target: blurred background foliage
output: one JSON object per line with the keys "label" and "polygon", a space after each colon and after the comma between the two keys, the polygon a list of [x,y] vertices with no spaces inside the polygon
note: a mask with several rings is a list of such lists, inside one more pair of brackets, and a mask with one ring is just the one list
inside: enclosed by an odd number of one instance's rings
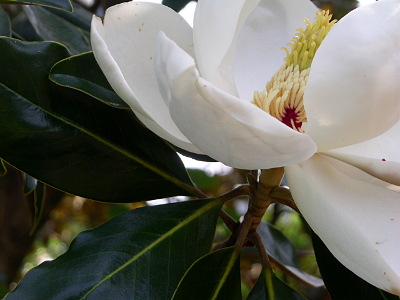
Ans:
{"label": "blurred background foliage", "polygon": [[[97,202],[63,193],[48,186],[45,187],[44,201],[40,211],[40,219],[36,222],[35,197],[33,192],[24,193],[25,183],[21,172],[8,165],[4,164],[1,169],[3,174],[0,179],[0,297],[4,296],[20,279],[27,271],[44,261],[54,259],[66,251],[72,239],[80,232],[102,224],[118,214],[143,206],[184,200],[184,198],[174,198],[148,202],[128,204],[114,204]],[[314,276],[320,276],[312,246],[312,240],[307,227],[300,216],[292,210],[281,205],[273,205],[267,212],[264,219],[281,230],[294,246],[298,263],[302,270]],[[188,171],[194,183],[206,194],[216,197],[231,190],[237,185],[246,182],[246,175],[243,171],[213,166],[217,163],[206,163],[204,169],[189,169]],[[46,32],[42,32],[37,28],[24,5],[1,5],[12,22],[12,36],[24,40],[46,40]],[[108,7],[124,1],[118,0],[79,1],[73,1],[75,12],[81,21],[79,27],[87,30],[93,13],[101,16]],[[243,295],[248,294],[258,278],[261,268],[256,252],[251,248],[245,248],[241,262]],[[303,283],[283,272],[279,272],[280,277],[301,292],[309,299],[329,299],[329,296],[323,287]],[[359,4],[356,0],[314,0],[317,6],[331,11],[337,20]],[[247,207],[246,199],[237,199],[226,204],[225,210],[237,220],[243,215]],[[216,231],[215,244],[227,239],[231,232],[220,222]],[[185,7],[189,0],[164,0],[163,3],[178,11]],[[52,9],[46,9],[46,12],[65,15],[66,13]],[[82,45],[82,50],[89,50],[89,45]],[[7,17],[0,13],[0,20]],[[33,230],[33,223],[37,224]],[[76,18],[70,22],[76,22]]]}

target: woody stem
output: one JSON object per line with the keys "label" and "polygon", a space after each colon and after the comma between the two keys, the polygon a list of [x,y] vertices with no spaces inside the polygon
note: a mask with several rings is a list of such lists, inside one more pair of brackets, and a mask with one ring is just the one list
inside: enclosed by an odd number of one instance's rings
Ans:
{"label": "woody stem", "polygon": [[[273,189],[279,186],[284,173],[284,168],[272,168],[274,169],[262,170],[254,196],[249,198],[249,206],[239,230],[239,233],[235,245],[238,250],[242,247],[247,237],[252,237],[252,240],[256,240],[257,247],[260,252],[260,239],[256,238],[257,234],[254,234],[261,221],[264,214],[269,205],[273,202],[273,198],[270,196]],[[267,260],[263,259],[263,264],[270,264]],[[265,255],[261,256],[265,258]],[[263,252],[259,253],[263,254]]]}

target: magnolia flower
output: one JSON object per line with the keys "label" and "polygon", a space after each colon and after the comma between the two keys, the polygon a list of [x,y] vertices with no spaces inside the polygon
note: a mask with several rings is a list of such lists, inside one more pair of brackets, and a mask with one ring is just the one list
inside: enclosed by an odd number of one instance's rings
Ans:
{"label": "magnolia flower", "polygon": [[309,224],[339,261],[356,274],[377,287],[400,295],[400,193],[400,122],[400,4],[398,0],[385,0],[354,10],[333,26],[327,13],[317,13],[317,8],[307,0],[199,0],[192,29],[181,16],[164,6],[152,3],[128,2],[108,9],[104,22],[97,18],[93,18],[91,36],[93,49],[97,61],[114,89],[130,106],[140,120],[160,137],[185,150],[207,155],[232,167],[247,169],[265,169],[284,166],[294,200]]}

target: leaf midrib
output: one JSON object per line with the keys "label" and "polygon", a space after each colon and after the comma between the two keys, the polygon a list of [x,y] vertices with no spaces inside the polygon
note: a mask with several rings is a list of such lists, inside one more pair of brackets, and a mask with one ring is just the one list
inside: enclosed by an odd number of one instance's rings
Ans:
{"label": "leaf midrib", "polygon": [[156,168],[142,159],[138,157],[123,149],[116,146],[112,143],[105,139],[102,139],[95,134],[61,117],[46,110],[42,107],[31,101],[2,83],[0,85],[10,91],[39,109],[46,114],[49,115],[65,124],[77,129],[81,132],[86,134],[96,140],[102,143],[117,152],[135,161],[139,164],[162,177],[168,181],[185,190],[193,194],[197,194],[195,193],[196,188],[187,184],[184,182],[172,176],[161,170]]}
{"label": "leaf midrib", "polygon": [[221,201],[215,200],[209,203],[198,210],[193,214],[188,217],[161,236],[138,253],[125,263],[106,276],[94,286],[85,294],[78,300],[83,300],[89,295],[98,287],[116,274],[124,269],[147,252],[153,248],[180,229],[185,226],[189,223],[202,215],[212,208],[217,205],[221,205]]}

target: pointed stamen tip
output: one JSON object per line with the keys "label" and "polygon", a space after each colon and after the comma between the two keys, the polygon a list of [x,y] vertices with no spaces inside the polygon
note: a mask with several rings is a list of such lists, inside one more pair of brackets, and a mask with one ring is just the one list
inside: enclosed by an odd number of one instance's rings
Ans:
{"label": "pointed stamen tip", "polygon": [[269,114],[293,129],[299,132],[304,133],[301,125],[307,121],[306,114],[303,103],[304,88],[307,81],[312,61],[321,43],[336,22],[336,20],[331,21],[332,15],[327,11],[322,11],[316,13],[315,22],[312,23],[309,19],[305,18],[306,28],[301,28],[297,30],[295,35],[287,47],[281,47],[286,53],[284,65],[278,70],[266,85],[266,89],[261,92],[255,92],[252,103]]}

